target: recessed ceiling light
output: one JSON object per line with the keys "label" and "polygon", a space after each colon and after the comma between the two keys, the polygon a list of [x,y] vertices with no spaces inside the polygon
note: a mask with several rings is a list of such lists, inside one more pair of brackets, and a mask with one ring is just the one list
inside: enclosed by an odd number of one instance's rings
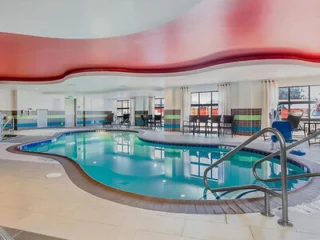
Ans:
{"label": "recessed ceiling light", "polygon": [[168,181],[166,180],[162,180],[163,183],[166,183]]}
{"label": "recessed ceiling light", "polygon": [[185,198],[185,194],[181,194],[181,198]]}

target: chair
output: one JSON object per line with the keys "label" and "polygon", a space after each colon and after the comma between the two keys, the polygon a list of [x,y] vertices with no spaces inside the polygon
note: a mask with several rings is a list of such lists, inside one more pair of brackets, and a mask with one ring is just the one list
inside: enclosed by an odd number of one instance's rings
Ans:
{"label": "chair", "polygon": [[[292,133],[293,129],[291,123],[288,121],[274,121],[272,124],[272,128],[274,128],[278,130],[283,136],[285,140],[286,143],[291,143],[297,141],[292,138]],[[275,135],[272,135],[271,137],[272,145],[272,150],[274,147],[274,145],[278,140]]]}
{"label": "chair", "polygon": [[111,126],[111,128],[114,122],[114,114],[113,113],[109,113],[106,118],[106,120],[103,124],[103,126]]}
{"label": "chair", "polygon": [[151,115],[147,115],[147,119],[146,117],[147,121],[147,124],[149,128],[153,128],[151,127],[155,126],[155,121],[153,120],[153,116]]}
{"label": "chair", "polygon": [[140,116],[142,123],[142,127],[146,127],[148,123],[148,122],[144,115],[140,115]]}
{"label": "chair", "polygon": [[231,132],[232,138],[234,134],[234,116],[230,115],[223,115],[223,120],[221,125],[220,126],[220,127],[223,131],[223,136],[225,133],[225,129],[229,129]]}
{"label": "chair", "polygon": [[303,113],[289,113],[287,119],[287,121],[291,124],[293,131],[296,131],[301,130],[303,129],[299,127],[300,122],[303,115]]}
{"label": "chair", "polygon": [[208,124],[209,116],[207,115],[201,115],[199,116],[198,129],[198,133],[202,132],[201,131],[201,123],[204,123],[205,135],[206,137],[207,135],[209,126]]}
{"label": "chair", "polygon": [[184,119],[183,124],[183,135],[186,131],[187,128],[188,130],[189,133],[191,129],[194,136],[195,134],[196,127],[197,123],[197,118],[199,117],[195,115],[191,115],[190,114],[189,119],[190,120],[186,121]]}
{"label": "chair", "polygon": [[123,120],[120,122],[120,126],[124,125],[125,126],[128,128],[129,128],[131,124],[130,119],[130,114],[123,114]]}
{"label": "chair", "polygon": [[[213,127],[217,129],[217,133],[219,137],[220,135],[220,129],[221,119],[221,115],[215,115],[211,116],[211,133],[213,129]],[[216,124],[216,126],[213,126],[213,124]]]}
{"label": "chair", "polygon": [[160,125],[158,125],[161,129],[162,125],[162,116],[160,115],[155,115],[154,117],[155,127],[156,127],[158,123]]}

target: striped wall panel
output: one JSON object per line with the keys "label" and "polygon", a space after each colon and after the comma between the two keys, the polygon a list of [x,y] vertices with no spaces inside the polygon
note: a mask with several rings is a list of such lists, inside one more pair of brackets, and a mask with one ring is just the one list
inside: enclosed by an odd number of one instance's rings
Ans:
{"label": "striped wall panel", "polygon": [[262,109],[253,109],[247,108],[249,109],[232,109],[231,112],[234,117],[235,122],[234,123],[234,129],[235,133],[239,135],[250,136],[261,129],[261,127]]}
{"label": "striped wall panel", "polygon": [[92,125],[100,125],[104,124],[108,115],[112,113],[111,111],[81,111],[77,112],[77,125],[85,126]]}
{"label": "striped wall panel", "polygon": [[[30,110],[32,111],[27,111],[21,112],[23,111],[17,111],[17,115],[15,115],[15,117],[17,121],[17,127],[18,129],[29,128],[36,128],[37,126],[37,111],[35,110]],[[56,127],[54,128],[60,127],[64,127],[65,125],[65,115],[64,111],[48,111],[47,120],[48,118],[47,126],[50,127]]]}
{"label": "striped wall panel", "polygon": [[164,112],[164,130],[167,131],[180,131],[180,125],[181,111],[180,109],[176,109],[168,110],[170,109],[165,109]]}
{"label": "striped wall panel", "polygon": [[142,114],[145,118],[148,114],[148,111],[135,111],[135,125],[138,126],[142,126],[143,124],[143,120],[142,122],[141,116]]}

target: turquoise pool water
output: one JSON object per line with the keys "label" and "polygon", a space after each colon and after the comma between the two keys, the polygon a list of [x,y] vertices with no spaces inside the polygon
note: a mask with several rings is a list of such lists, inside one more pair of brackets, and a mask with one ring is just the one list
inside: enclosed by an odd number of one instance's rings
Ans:
{"label": "turquoise pool water", "polygon": [[[57,154],[68,157],[79,164],[87,174],[96,180],[108,186],[125,191],[149,196],[172,199],[191,199],[195,200],[204,198],[203,171],[211,164],[232,149],[226,146],[206,147],[175,146],[150,143],[140,140],[134,132],[113,131],[107,132],[100,131],[98,132],[81,132],[68,134],[44,143],[28,145],[22,148],[25,151]],[[251,170],[253,163],[264,156],[260,154],[246,151],[241,151],[211,171],[209,175],[211,187],[221,187],[251,184],[263,184],[256,181]],[[279,160],[273,158],[272,161],[264,163],[258,170],[259,176],[266,177],[280,176],[280,169]],[[216,194],[208,193],[207,199],[214,199],[218,198],[225,199],[257,196],[254,191],[243,192],[221,193]],[[307,169],[288,163],[288,175],[307,172]],[[308,179],[289,181],[289,190],[297,188]],[[278,183],[270,183],[269,187],[277,190],[282,186]]]}

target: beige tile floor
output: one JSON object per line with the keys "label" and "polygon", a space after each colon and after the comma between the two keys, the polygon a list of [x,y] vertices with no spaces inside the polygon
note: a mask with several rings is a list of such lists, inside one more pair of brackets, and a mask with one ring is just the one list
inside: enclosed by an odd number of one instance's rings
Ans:
{"label": "beige tile floor", "polygon": [[[30,156],[22,156],[5,152],[5,148],[11,144],[0,142],[0,225],[62,238],[79,240],[83,239],[142,240],[193,240],[207,239],[224,240],[229,239],[254,240],[287,239],[291,240],[302,239],[320,239],[320,210],[315,207],[320,200],[310,207],[311,211],[304,211],[305,207],[290,208],[289,216],[294,225],[294,228],[283,228],[276,224],[278,217],[270,218],[263,217],[259,214],[227,215],[203,215],[179,214],[151,211],[130,207],[98,198],[76,187],[69,179],[60,164]],[[62,173],[61,177],[48,179],[45,175],[52,172]],[[55,130],[46,131],[42,129],[41,134],[53,134]],[[36,135],[33,130],[29,133]],[[25,130],[24,134],[29,134]]]}

